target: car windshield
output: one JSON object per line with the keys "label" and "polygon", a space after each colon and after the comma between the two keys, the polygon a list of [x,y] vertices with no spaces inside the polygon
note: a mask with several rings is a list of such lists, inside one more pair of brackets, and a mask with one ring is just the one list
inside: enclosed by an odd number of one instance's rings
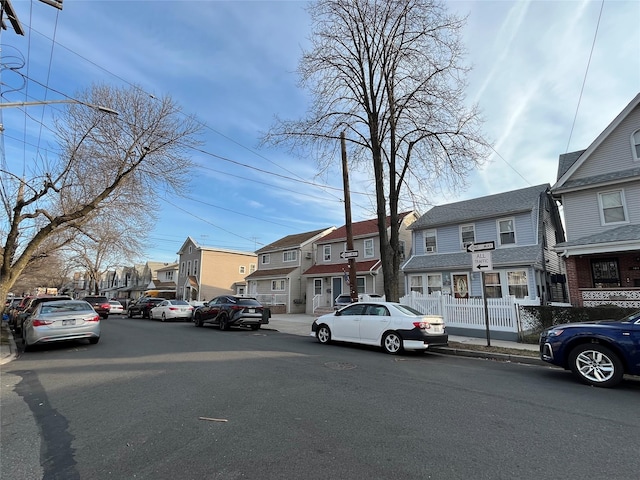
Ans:
{"label": "car windshield", "polygon": [[42,305],[40,312],[43,314],[57,313],[68,312],[84,312],[92,310],[91,306],[85,302],[66,302],[64,303],[47,303]]}

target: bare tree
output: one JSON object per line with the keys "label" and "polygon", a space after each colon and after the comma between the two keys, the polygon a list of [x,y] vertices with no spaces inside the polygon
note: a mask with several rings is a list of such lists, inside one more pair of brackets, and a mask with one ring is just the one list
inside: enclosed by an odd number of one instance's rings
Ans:
{"label": "bare tree", "polygon": [[278,119],[263,141],[274,144],[288,144],[293,152],[305,155],[311,152],[323,167],[337,159],[340,133],[344,131],[349,142],[349,160],[352,167],[364,166],[373,173],[385,295],[390,300],[399,300],[399,272],[400,260],[398,208],[402,200],[428,199],[433,192],[454,189],[464,185],[465,174],[485,160],[487,144],[480,133],[481,121],[477,107],[464,107],[465,76],[468,70],[463,64],[464,53],[460,36],[465,21],[449,14],[443,4],[436,0],[319,0],[309,7],[313,24],[312,49],[303,53],[298,69],[302,86],[310,91],[313,101],[305,118],[292,121]]}
{"label": "bare tree", "polygon": [[[73,243],[78,236],[91,237],[95,222],[108,213],[113,214],[116,209],[128,205],[130,209],[121,212],[124,218],[131,213],[131,207],[145,207],[147,212],[155,210],[157,196],[178,192],[186,185],[192,164],[188,154],[192,147],[198,145],[199,123],[183,114],[178,106],[168,97],[156,99],[136,88],[119,88],[97,85],[78,95],[78,103],[69,106],[55,124],[60,148],[58,157],[45,163],[34,160],[31,177],[25,178],[6,171],[1,171],[0,198],[8,219],[0,227],[2,241],[0,273],[0,298],[4,298],[21,273],[36,259]],[[107,109],[119,113],[115,115],[105,113]]]}

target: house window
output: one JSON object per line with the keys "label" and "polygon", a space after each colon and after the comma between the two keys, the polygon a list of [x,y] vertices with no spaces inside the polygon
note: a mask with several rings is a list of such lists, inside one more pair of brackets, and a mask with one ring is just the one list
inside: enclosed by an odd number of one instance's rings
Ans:
{"label": "house window", "polygon": [[364,256],[365,258],[369,258],[374,256],[374,243],[373,239],[368,239],[364,240]]}
{"label": "house window", "polygon": [[592,259],[591,263],[593,282],[594,288],[603,288],[620,287],[621,285],[617,259]]}
{"label": "house window", "polygon": [[425,252],[428,253],[434,253],[437,251],[436,238],[436,230],[426,230],[424,236],[425,234]]}
{"label": "house window", "polygon": [[192,246],[190,245],[188,249],[188,253],[191,254],[192,254]]}
{"label": "house window", "polygon": [[410,276],[410,291],[416,292],[419,293],[423,293],[423,280],[422,276],[416,276],[418,275],[414,276]]}
{"label": "house window", "polygon": [[256,265],[255,263],[251,263],[249,267],[250,274],[251,273],[252,273],[256,271]]}
{"label": "house window", "polygon": [[246,268],[245,266],[239,266],[239,273],[241,274],[245,274]]}
{"label": "house window", "polygon": [[365,277],[357,277],[356,280],[357,288],[357,293],[362,294],[366,293],[366,281]]}
{"label": "house window", "polygon": [[184,275],[185,273],[185,262],[182,262],[181,265],[181,275]]}
{"label": "house window", "polygon": [[399,241],[399,251],[400,259],[401,261],[405,259],[405,241]]}
{"label": "house window", "polygon": [[283,252],[283,262],[295,262],[297,259],[297,250],[289,250],[291,251],[287,251]]}
{"label": "house window", "polygon": [[323,260],[326,261],[330,261],[331,259],[331,245],[324,245],[323,250]]}
{"label": "house window", "polygon": [[270,254],[263,254],[261,257],[261,262],[264,266],[265,265],[270,263]]}
{"label": "house window", "polygon": [[191,261],[188,261],[187,264],[187,275],[190,276],[191,276]]}
{"label": "house window", "polygon": [[510,219],[504,219],[498,221],[499,239],[501,245],[511,244],[515,244],[515,234],[514,219],[512,218]]}
{"label": "house window", "polygon": [[198,260],[194,260],[194,276],[197,276],[198,274]]}
{"label": "house window", "polygon": [[285,289],[285,282],[284,278],[279,280],[272,280],[271,285],[271,290],[274,291],[284,291]]}
{"label": "house window", "polygon": [[623,190],[617,191],[613,191],[601,193],[599,195],[599,200],[601,212],[601,218],[603,225],[623,222],[627,221]]}
{"label": "house window", "polygon": [[314,279],[314,295],[322,295],[322,288],[323,282],[322,284],[322,279]]}
{"label": "house window", "polygon": [[507,279],[508,285],[509,295],[518,298],[524,298],[528,297],[528,289],[527,276],[526,271],[522,270],[523,271],[511,271],[507,272]]}
{"label": "house window", "polygon": [[485,286],[484,284],[486,298],[502,298],[502,292],[499,273],[495,272],[484,273],[484,278]]}
{"label": "house window", "polygon": [[442,291],[442,274],[427,274],[427,293],[432,294],[437,293]]}
{"label": "house window", "polygon": [[167,271],[166,274],[166,279],[168,280],[172,280],[173,278],[173,276],[174,272],[172,271]]}
{"label": "house window", "polygon": [[633,157],[636,161],[640,160],[640,130],[637,130],[632,134],[631,139]]}
{"label": "house window", "polygon": [[475,227],[472,223],[472,225],[462,225],[460,228],[460,236],[461,240],[462,250],[466,251],[467,248],[470,244],[475,243]]}

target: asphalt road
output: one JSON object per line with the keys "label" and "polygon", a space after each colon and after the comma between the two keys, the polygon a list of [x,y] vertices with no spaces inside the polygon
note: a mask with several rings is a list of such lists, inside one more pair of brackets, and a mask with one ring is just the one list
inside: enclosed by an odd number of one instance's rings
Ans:
{"label": "asphalt road", "polygon": [[587,387],[575,382],[569,373],[553,368],[431,354],[384,355],[379,349],[317,344],[312,338],[285,334],[272,330],[223,332],[212,328],[199,329],[187,323],[168,323],[112,317],[102,322],[103,334],[98,346],[79,343],[39,348],[2,367],[1,478],[31,479],[382,479],[637,479],[640,468],[638,449],[640,381],[625,381],[620,388],[609,390]]}

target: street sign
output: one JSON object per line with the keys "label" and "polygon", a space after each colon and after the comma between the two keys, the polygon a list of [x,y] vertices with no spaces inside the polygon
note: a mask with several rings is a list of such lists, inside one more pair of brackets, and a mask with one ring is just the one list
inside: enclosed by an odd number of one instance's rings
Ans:
{"label": "street sign", "polygon": [[356,250],[351,250],[349,251],[345,251],[340,253],[340,258],[345,259],[358,257],[359,252]]}
{"label": "street sign", "polygon": [[494,240],[489,242],[477,243],[472,243],[467,246],[467,252],[472,253],[476,252],[483,251],[495,250],[495,244]]}
{"label": "street sign", "polygon": [[472,261],[473,271],[488,271],[493,270],[492,260],[492,256],[490,251],[481,251],[472,253]]}

